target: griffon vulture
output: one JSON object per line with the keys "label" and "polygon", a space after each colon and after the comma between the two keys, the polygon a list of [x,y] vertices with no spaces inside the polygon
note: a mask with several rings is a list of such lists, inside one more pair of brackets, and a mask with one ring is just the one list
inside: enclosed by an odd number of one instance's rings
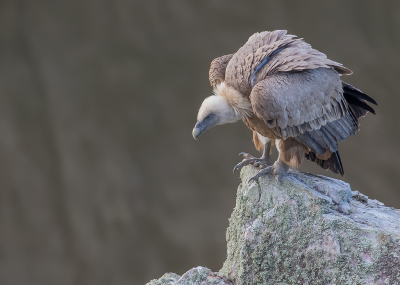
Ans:
{"label": "griffon vulture", "polygon": [[[367,105],[367,101],[376,105],[376,101],[356,88],[342,81],[340,75],[348,75],[353,72],[342,65],[327,58],[326,55],[314,49],[308,44],[283,30],[256,33],[235,53],[216,58],[212,61],[209,73],[209,80],[214,89],[214,94],[204,100],[199,110],[196,124],[193,130],[193,136],[196,140],[204,131],[214,126],[241,120],[253,131],[253,140],[256,148],[264,151],[260,159],[243,152],[244,160],[233,168],[239,171],[243,166],[251,164],[264,168],[251,179],[257,179],[264,174],[273,174],[278,182],[290,167],[297,168],[303,163],[304,158],[314,162],[324,169],[330,169],[333,173],[345,175],[338,150],[338,143],[356,132],[359,126],[358,118],[365,116],[368,111],[375,114],[374,109]],[[269,159],[272,144],[279,152],[278,160],[271,165]]]}

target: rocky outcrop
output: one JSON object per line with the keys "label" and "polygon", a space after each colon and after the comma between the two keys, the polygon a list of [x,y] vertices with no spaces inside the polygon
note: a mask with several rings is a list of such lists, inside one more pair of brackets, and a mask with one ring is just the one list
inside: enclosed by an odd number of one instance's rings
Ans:
{"label": "rocky outcrop", "polygon": [[292,171],[277,184],[271,175],[267,175],[252,183],[246,182],[258,171],[253,167],[245,167],[241,173],[242,182],[238,189],[236,206],[232,214],[227,232],[227,259],[219,273],[212,273],[209,269],[198,267],[187,272],[182,277],[175,275],[166,281],[153,280],[151,284],[231,284],[273,284],[400,284],[400,210],[386,207],[381,203],[371,199],[356,191],[351,191],[349,184],[342,181],[322,176]]}
{"label": "rocky outcrop", "polygon": [[187,285],[191,284],[206,285],[232,285],[233,283],[225,278],[218,275],[218,273],[213,273],[209,268],[199,266],[190,270],[181,276],[173,273],[167,273],[163,275],[160,279],[150,281],[147,285]]}

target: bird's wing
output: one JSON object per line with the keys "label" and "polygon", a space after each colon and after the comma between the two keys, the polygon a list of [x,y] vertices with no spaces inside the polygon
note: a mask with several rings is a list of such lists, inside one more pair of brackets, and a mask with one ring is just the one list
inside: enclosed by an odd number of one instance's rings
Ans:
{"label": "bird's wing", "polygon": [[227,67],[226,74],[226,80],[227,84],[239,91],[246,96],[249,96],[251,91],[250,77],[258,67],[264,66],[266,62],[270,58],[284,47],[293,42],[295,36],[291,35],[286,35],[287,31],[283,30],[275,30],[277,31],[256,33],[252,35],[244,45],[234,54]]}
{"label": "bird's wing", "polygon": [[377,105],[377,103],[374,99],[369,96],[365,94],[360,90],[354,87],[347,83],[343,82],[342,81],[343,87],[344,97],[348,103],[353,112],[357,118],[362,117],[366,115],[368,111],[374,114],[375,114],[375,110],[366,103],[367,102]]}
{"label": "bird's wing", "polygon": [[339,74],[351,74],[351,71],[342,65],[327,58],[326,55],[314,49],[300,38],[296,39],[294,35],[288,35],[286,30],[275,30],[277,31],[256,33],[249,38],[245,45],[234,54],[227,67],[226,74],[226,80],[227,84],[238,90],[246,96],[249,96],[252,88],[260,81],[274,74],[282,72],[299,72],[304,70],[315,69],[322,67],[327,68],[333,67]]}
{"label": "bird's wing", "polygon": [[252,75],[253,79],[253,86],[260,80],[264,79],[267,76],[281,72],[297,72],[305,70],[315,69],[322,67],[326,68],[333,67],[339,74],[349,75],[353,72],[339,63],[331,60],[323,53],[311,47],[311,45],[303,41],[303,39],[296,39],[274,55],[271,57],[263,64],[263,62],[260,64]]}
{"label": "bird's wing", "polygon": [[215,86],[219,84],[225,80],[225,75],[226,67],[231,59],[233,55],[234,54],[228,54],[230,55],[225,55],[217,58],[212,61],[210,66],[209,75],[209,79],[211,86],[215,87]]}
{"label": "bird's wing", "polygon": [[270,76],[256,84],[252,90],[250,98],[254,113],[265,122],[276,134],[284,139],[291,137],[303,144],[318,155],[323,156],[326,151],[336,152],[338,148],[337,140],[342,140],[355,133],[358,128],[357,119],[351,111],[343,95],[343,87],[338,73],[332,68],[320,68],[294,73],[280,73]]}

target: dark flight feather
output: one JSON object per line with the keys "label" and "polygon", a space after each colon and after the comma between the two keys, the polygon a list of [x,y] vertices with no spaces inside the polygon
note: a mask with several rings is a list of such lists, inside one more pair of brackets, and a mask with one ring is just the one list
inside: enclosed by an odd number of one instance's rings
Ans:
{"label": "dark flight feather", "polygon": [[366,115],[366,111],[368,111],[374,114],[375,114],[375,110],[366,103],[365,101],[369,102],[373,104],[377,105],[377,103],[374,99],[369,96],[365,94],[360,90],[356,88],[349,84],[342,81],[343,89],[343,94],[346,100],[349,104],[356,118],[358,118]]}
{"label": "dark flight feather", "polygon": [[324,147],[317,141],[311,136],[309,132],[304,133],[294,138],[296,140],[309,148],[314,152],[320,154],[318,155],[323,155],[326,151]]}
{"label": "dark flight feather", "polygon": [[306,132],[293,138],[295,139],[309,148],[314,152],[320,155],[322,155],[328,150],[335,152],[338,150],[338,146],[337,141],[341,141],[348,137],[352,134],[354,134],[358,127],[357,122],[352,118],[352,114],[348,113],[347,115],[335,121],[327,123],[319,129]]}
{"label": "dark flight feather", "polygon": [[349,104],[357,106],[362,108],[374,114],[375,114],[375,110],[366,103],[365,102],[360,100],[356,97],[351,95],[348,94],[350,93],[344,93],[344,96],[346,100]]}
{"label": "dark flight feather", "polygon": [[353,97],[355,97],[359,99],[365,100],[375,105],[378,105],[376,101],[372,98],[366,94],[365,94],[358,89],[342,81],[343,83],[343,88],[344,92]]}
{"label": "dark flight feather", "polygon": [[305,154],[306,159],[316,163],[318,165],[322,168],[331,170],[333,173],[338,174],[344,176],[344,172],[342,163],[340,158],[339,151],[334,152],[329,159],[325,160],[322,160],[318,158],[314,152],[311,151],[307,154]]}

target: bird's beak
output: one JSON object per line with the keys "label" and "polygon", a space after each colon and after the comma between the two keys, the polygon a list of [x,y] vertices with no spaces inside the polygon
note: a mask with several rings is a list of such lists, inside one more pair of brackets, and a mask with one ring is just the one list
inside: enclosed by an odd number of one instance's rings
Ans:
{"label": "bird's beak", "polygon": [[200,122],[198,121],[195,126],[192,132],[193,138],[197,140],[199,136],[203,133],[206,128],[206,124],[203,125],[202,122]]}
{"label": "bird's beak", "polygon": [[192,132],[193,137],[197,140],[200,135],[206,130],[211,128],[216,125],[220,122],[220,117],[217,115],[213,114],[209,114],[203,121],[198,121],[195,126]]}

